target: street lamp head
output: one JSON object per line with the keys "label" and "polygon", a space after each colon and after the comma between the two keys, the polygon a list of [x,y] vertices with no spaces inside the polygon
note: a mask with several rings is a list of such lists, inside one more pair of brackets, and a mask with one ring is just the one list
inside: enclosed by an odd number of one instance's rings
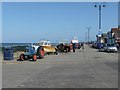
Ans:
{"label": "street lamp head", "polygon": [[98,7],[98,3],[96,2],[97,3],[93,3],[93,7],[97,7],[96,8]]}
{"label": "street lamp head", "polygon": [[93,7],[97,7],[96,8],[100,6],[101,7],[107,7],[107,5],[104,1],[103,3],[95,3],[94,2]]}
{"label": "street lamp head", "polygon": [[94,7],[98,7],[95,3]]}
{"label": "street lamp head", "polygon": [[106,5],[101,5],[104,7],[106,7]]}
{"label": "street lamp head", "polygon": [[103,2],[101,5],[103,6],[101,7],[107,7],[107,3]]}
{"label": "street lamp head", "polygon": [[91,29],[91,27],[86,27],[87,29]]}

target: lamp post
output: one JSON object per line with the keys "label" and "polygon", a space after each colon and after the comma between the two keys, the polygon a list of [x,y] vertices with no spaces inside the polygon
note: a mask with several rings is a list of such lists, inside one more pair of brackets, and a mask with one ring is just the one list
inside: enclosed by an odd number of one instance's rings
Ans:
{"label": "lamp post", "polygon": [[87,32],[85,32],[85,42],[87,42]]}
{"label": "lamp post", "polygon": [[89,35],[91,27],[87,27],[88,31],[88,42],[89,44],[90,35]]}
{"label": "lamp post", "polygon": [[[94,6],[96,8],[98,8],[99,12],[99,30],[98,37],[101,37],[101,14],[102,8],[105,8],[106,7],[106,3],[99,3],[101,4],[95,3]],[[100,42],[100,41],[99,40],[99,42]]]}

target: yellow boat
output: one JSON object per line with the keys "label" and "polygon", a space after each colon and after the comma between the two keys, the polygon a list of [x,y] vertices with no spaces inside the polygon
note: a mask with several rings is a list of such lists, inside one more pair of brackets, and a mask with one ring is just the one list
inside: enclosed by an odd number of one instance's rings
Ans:
{"label": "yellow boat", "polygon": [[51,45],[50,41],[48,40],[41,40],[38,44],[38,45],[43,47],[46,54],[47,53],[56,53],[57,51],[57,49]]}

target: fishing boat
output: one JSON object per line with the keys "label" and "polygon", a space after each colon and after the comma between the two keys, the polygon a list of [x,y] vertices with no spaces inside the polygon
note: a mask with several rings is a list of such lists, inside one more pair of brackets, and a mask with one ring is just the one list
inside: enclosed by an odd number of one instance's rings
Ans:
{"label": "fishing boat", "polygon": [[57,49],[50,44],[52,43],[48,40],[42,40],[38,42],[38,45],[43,47],[46,54],[47,53],[53,53],[58,54],[57,51]]}
{"label": "fishing boat", "polygon": [[80,49],[80,45],[79,41],[75,36],[74,39],[71,40],[71,43],[74,44],[75,44],[75,48],[78,49]]}

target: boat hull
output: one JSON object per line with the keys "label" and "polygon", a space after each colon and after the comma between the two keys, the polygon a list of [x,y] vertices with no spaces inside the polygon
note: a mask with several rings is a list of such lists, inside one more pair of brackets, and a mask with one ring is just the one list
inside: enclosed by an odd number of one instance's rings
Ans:
{"label": "boat hull", "polygon": [[51,52],[56,52],[55,48],[50,46],[43,46],[44,50],[46,53],[51,53],[49,52],[53,53]]}

